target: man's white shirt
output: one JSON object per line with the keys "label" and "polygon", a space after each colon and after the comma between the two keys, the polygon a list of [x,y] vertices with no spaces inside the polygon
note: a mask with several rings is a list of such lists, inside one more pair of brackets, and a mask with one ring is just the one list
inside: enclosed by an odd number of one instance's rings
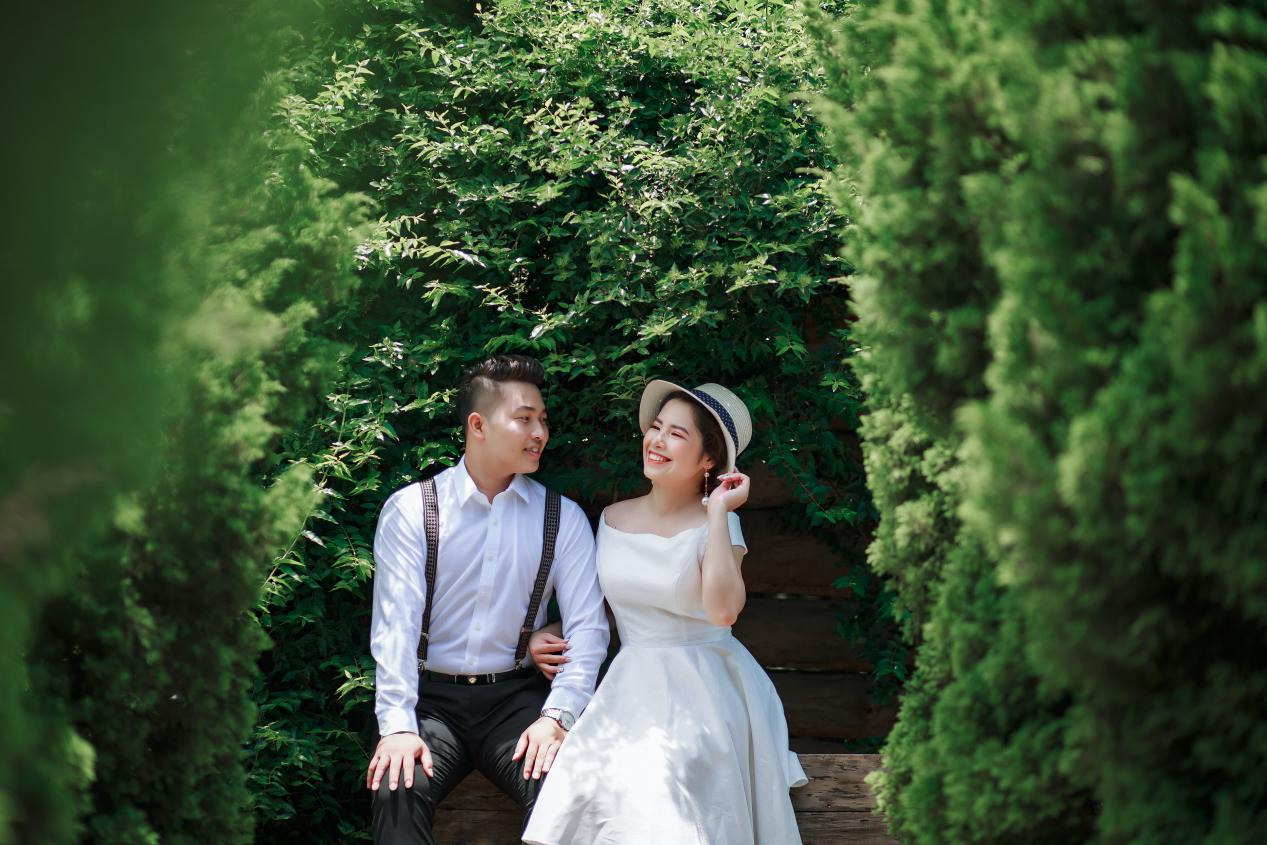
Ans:
{"label": "man's white shirt", "polygon": [[[426,669],[449,674],[499,673],[514,668],[514,655],[540,563],[546,494],[543,486],[520,474],[490,503],[471,478],[463,461],[435,476],[440,516],[439,551]],[[417,650],[426,592],[425,567],[427,554],[421,485],[417,482],[394,493],[383,506],[376,528],[371,650],[376,662],[376,711],[381,735],[418,730],[416,713],[418,681]],[[556,676],[544,707],[559,707],[578,717],[590,700],[609,641],[609,631],[596,573],[594,535],[582,510],[575,502],[563,497],[555,557],[544,595],[554,593],[561,609],[570,660]],[[544,625],[547,603],[543,601],[533,628]]]}

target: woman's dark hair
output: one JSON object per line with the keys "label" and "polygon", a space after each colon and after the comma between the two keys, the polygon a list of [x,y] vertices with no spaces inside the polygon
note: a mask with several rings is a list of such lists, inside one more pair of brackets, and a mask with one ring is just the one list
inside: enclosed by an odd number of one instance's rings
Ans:
{"label": "woman's dark hair", "polygon": [[519,355],[495,355],[463,370],[459,384],[457,407],[459,419],[464,428],[471,412],[478,409],[487,408],[489,403],[499,392],[501,383],[510,381],[525,382],[540,388],[544,382],[544,371],[542,366],[535,358]]}
{"label": "woman's dark hair", "polygon": [[728,468],[728,453],[724,434],[718,422],[706,408],[692,395],[684,391],[678,390],[667,395],[661,402],[657,410],[657,416],[669,402],[679,398],[692,407],[696,427],[701,435],[704,453],[714,460],[714,465],[707,488],[704,492],[709,493],[719,485],[718,476]]}

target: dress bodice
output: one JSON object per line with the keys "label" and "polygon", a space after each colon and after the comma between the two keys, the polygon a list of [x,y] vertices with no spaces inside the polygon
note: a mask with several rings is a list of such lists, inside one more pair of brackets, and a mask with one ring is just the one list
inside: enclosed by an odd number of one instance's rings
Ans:
{"label": "dress bodice", "polygon": [[[707,523],[669,536],[621,531],[610,526],[603,515],[598,532],[597,567],[600,585],[616,619],[623,646],[662,646],[714,641],[728,636],[731,628],[715,626],[709,622],[702,602],[702,575],[700,564],[707,542]],[[744,546],[738,516],[731,512],[728,517],[732,545]]]}

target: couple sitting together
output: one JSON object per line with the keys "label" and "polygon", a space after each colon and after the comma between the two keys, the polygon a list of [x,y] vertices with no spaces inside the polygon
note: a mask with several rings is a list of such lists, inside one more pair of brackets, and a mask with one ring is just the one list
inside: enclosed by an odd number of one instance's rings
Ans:
{"label": "couple sitting together", "polygon": [[[714,383],[688,390],[658,379],[647,384],[640,403],[642,465],[651,492],[607,507],[599,519],[597,543],[581,507],[531,480],[549,439],[540,364],[528,357],[496,356],[464,372],[457,405],[465,430],[465,455],[458,465],[394,493],[383,506],[376,532],[371,648],[377,665],[376,710],[381,738],[369,762],[366,784],[373,792],[373,832],[377,844],[432,843],[435,806],[475,768],[529,812],[523,842],[541,845],[724,845],[800,843],[788,790],[807,781],[789,745],[783,708],[769,677],[729,630],[746,601],[740,566],[746,549],[735,510],[748,499],[750,481],[734,464],[751,437],[750,413],[734,393]],[[594,686],[610,640],[604,597],[611,608],[622,645],[596,692]],[[554,593],[562,622],[544,628],[546,598]]]}

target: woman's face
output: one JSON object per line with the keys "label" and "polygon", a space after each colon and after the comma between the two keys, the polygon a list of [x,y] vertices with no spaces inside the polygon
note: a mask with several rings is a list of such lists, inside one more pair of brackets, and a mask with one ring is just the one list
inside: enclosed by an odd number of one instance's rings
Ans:
{"label": "woman's face", "polygon": [[713,462],[705,453],[702,438],[697,426],[694,410],[686,400],[673,399],[664,406],[645,433],[642,446],[644,475],[654,483],[698,487],[705,469],[711,469]]}

